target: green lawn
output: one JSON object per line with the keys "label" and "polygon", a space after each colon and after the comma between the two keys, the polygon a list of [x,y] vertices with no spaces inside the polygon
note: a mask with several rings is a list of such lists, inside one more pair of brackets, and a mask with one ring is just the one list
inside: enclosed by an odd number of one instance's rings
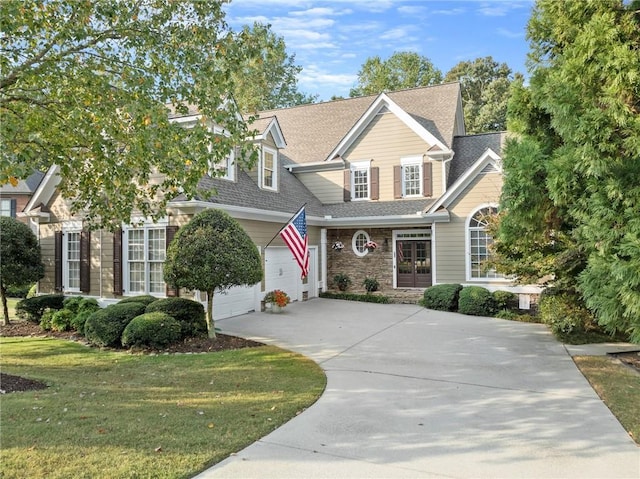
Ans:
{"label": "green lawn", "polygon": [[316,401],[325,387],[325,375],[315,363],[299,355],[270,346],[206,354],[180,355],[136,355],[124,352],[96,350],[76,343],[45,338],[0,338],[2,350],[2,371],[46,382],[50,387],[44,390],[3,395],[0,416],[2,427],[2,449],[0,453],[0,476],[4,479],[21,477],[76,478],[108,477],[113,478],[171,478],[190,477],[262,437]]}

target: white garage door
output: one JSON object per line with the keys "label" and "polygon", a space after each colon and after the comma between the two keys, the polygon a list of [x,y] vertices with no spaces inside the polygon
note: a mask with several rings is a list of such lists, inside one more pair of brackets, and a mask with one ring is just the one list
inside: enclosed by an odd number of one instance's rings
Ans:
{"label": "white garage door", "polygon": [[283,290],[289,295],[292,300],[297,300],[301,299],[301,271],[293,255],[289,249],[285,247],[270,247],[265,250],[265,291],[271,291],[277,289]]}
{"label": "white garage door", "polygon": [[[259,284],[254,286],[238,286],[231,288],[224,293],[215,292],[213,310],[214,320],[218,320],[240,315],[256,310],[256,296],[259,292]],[[205,308],[207,307],[205,293],[201,293],[200,297]]]}

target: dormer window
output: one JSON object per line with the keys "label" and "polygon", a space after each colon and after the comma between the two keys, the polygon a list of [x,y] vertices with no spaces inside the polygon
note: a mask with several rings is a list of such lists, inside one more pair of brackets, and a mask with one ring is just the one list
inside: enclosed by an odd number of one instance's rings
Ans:
{"label": "dormer window", "polygon": [[235,181],[235,151],[231,150],[228,155],[217,163],[210,163],[210,176],[217,178],[226,179],[226,180]]}
{"label": "dormer window", "polygon": [[264,146],[262,148],[262,155],[260,173],[261,187],[265,189],[277,190],[277,150]]}

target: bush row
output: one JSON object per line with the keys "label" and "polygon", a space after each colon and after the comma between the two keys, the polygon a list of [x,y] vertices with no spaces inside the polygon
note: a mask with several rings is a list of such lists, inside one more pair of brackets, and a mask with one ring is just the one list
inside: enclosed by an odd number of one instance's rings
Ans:
{"label": "bush row", "polygon": [[341,299],[355,301],[365,302],[386,304],[390,303],[390,299],[386,296],[382,295],[366,294],[335,292],[320,292],[320,297],[324,298],[337,299]]}
{"label": "bush row", "polygon": [[185,338],[206,334],[207,330],[204,308],[201,303],[183,298],[170,298],[160,299],[150,296],[141,296],[126,298],[102,310],[95,299],[76,296],[66,298],[62,295],[45,295],[20,301],[16,307],[19,316],[30,321],[39,323],[44,330],[66,331],[74,330],[85,337],[91,344],[102,347],[133,346],[149,346],[158,348]]}
{"label": "bush row", "polygon": [[463,314],[481,316],[493,316],[502,311],[512,311],[517,309],[518,303],[517,296],[512,293],[504,291],[496,291],[492,293],[485,288],[478,286],[470,286],[464,287],[459,284],[443,284],[430,287],[425,290],[422,303],[427,308],[437,310],[453,312],[459,312]]}

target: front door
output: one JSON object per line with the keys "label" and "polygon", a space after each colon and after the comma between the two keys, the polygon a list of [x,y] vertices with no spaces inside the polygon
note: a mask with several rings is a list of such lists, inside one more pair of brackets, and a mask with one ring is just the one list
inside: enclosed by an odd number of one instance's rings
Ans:
{"label": "front door", "polygon": [[397,287],[402,288],[425,288],[431,286],[431,241],[419,240],[398,240],[396,244]]}

